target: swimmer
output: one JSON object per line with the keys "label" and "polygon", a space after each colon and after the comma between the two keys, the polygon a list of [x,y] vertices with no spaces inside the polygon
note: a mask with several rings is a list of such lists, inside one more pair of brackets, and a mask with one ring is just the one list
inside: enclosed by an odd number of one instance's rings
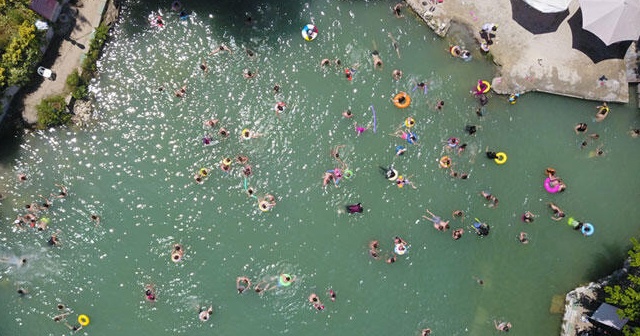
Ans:
{"label": "swimmer", "polygon": [[476,133],[479,126],[473,125],[466,125],[465,127],[465,131],[470,135],[474,135]]}
{"label": "swimmer", "polygon": [[359,136],[371,127],[370,126],[369,124],[367,127],[358,126],[357,122],[354,122],[354,127],[356,132],[356,136]]}
{"label": "swimmer", "polygon": [[640,137],[640,129],[633,129],[629,131],[629,133],[632,138],[636,138]]}
{"label": "swimmer", "polygon": [[174,93],[176,97],[181,98],[182,98],[186,95],[186,91],[187,87],[188,86],[184,85],[181,88],[177,89],[176,89]]}
{"label": "swimmer", "polygon": [[480,105],[483,107],[488,104],[489,100],[489,99],[486,95],[482,93],[483,94],[476,94],[478,97]]}
{"label": "swimmer", "polygon": [[71,312],[66,312],[61,314],[60,314],[53,317],[53,321],[58,322],[65,319],[67,316],[71,314]]}
{"label": "swimmer", "polygon": [[342,65],[340,64],[342,64],[340,59],[335,59],[334,62],[335,65],[339,67]]}
{"label": "swimmer", "polygon": [[566,216],[565,214],[558,206],[551,202],[549,202],[548,205],[553,212],[553,214],[551,218],[556,221],[560,221],[561,220]]}
{"label": "swimmer", "polygon": [[198,315],[199,319],[204,322],[205,321],[209,320],[210,317],[213,313],[213,309],[211,305],[208,309],[203,308],[205,307],[200,308],[200,311]]}
{"label": "swimmer", "polygon": [[446,103],[442,100],[439,100],[436,104],[435,108],[438,110],[442,110],[445,104]]}
{"label": "swimmer", "polygon": [[372,250],[377,250],[379,247],[379,242],[378,240],[374,240],[370,242],[369,243],[369,248]]}
{"label": "swimmer", "polygon": [[400,156],[405,154],[404,153],[408,150],[403,146],[396,146],[396,156]]}
{"label": "swimmer", "polygon": [[276,206],[276,199],[273,195],[269,194],[265,194],[265,195],[263,198],[264,202],[265,201],[269,204],[270,208],[274,208],[272,207]]}
{"label": "swimmer", "polygon": [[422,89],[423,93],[426,94],[427,94],[428,90],[427,84],[424,82],[420,82],[416,84],[416,85],[412,90],[412,92],[419,88]]}
{"label": "swimmer", "polygon": [[362,213],[364,209],[361,204],[362,203],[356,203],[358,204],[353,204],[345,206],[349,214],[357,213]]}
{"label": "swimmer", "polygon": [[281,88],[279,84],[275,84],[273,88],[272,89],[274,94],[275,94],[279,93]]}
{"label": "swimmer", "polygon": [[222,137],[223,138],[227,138],[229,135],[229,133],[225,128],[221,127],[218,132],[218,135]]}
{"label": "swimmer", "polygon": [[461,210],[454,210],[452,213],[453,218],[460,218],[464,219],[464,212]]}
{"label": "swimmer", "polygon": [[71,325],[65,321],[64,323],[69,329],[70,330],[74,333],[82,329],[83,328],[82,325]]}
{"label": "swimmer", "polygon": [[518,240],[523,244],[528,244],[529,240],[528,235],[526,232],[520,232],[519,237],[518,235]]}
{"label": "swimmer", "polygon": [[403,75],[403,72],[401,70],[395,69],[392,73],[392,78],[397,81],[401,79]]}
{"label": "swimmer", "polygon": [[331,149],[330,153],[331,157],[332,157],[335,159],[344,167],[345,165],[341,158],[340,157],[339,150],[344,147],[346,146],[344,145],[339,145]]}
{"label": "swimmer", "polygon": [[246,156],[242,155],[237,155],[235,159],[235,161],[239,164],[246,164],[249,160],[250,159]]}
{"label": "swimmer", "polygon": [[402,6],[403,8],[404,6],[404,4],[402,3],[397,3],[393,8],[393,12],[396,18],[401,18],[405,16],[401,13]]}
{"label": "swimmer", "polygon": [[393,254],[388,258],[386,259],[386,263],[391,264],[396,262],[397,260],[397,256],[396,258],[395,254]]}
{"label": "swimmer", "polygon": [[348,119],[353,117],[352,111],[349,109],[346,110],[342,112],[342,116],[345,118],[349,118]]}
{"label": "swimmer", "polygon": [[60,244],[58,238],[57,239],[57,235],[59,232],[59,231],[51,235],[48,241],[48,244],[51,246],[58,246]]}
{"label": "swimmer", "polygon": [[329,66],[330,64],[330,60],[327,58],[323,59],[322,59],[320,63],[321,66]]}
{"label": "swimmer", "polygon": [[384,177],[388,180],[393,181],[397,178],[398,174],[396,170],[392,167],[394,166],[391,166],[387,168],[381,167],[380,168],[383,172],[384,173]]}
{"label": "swimmer", "polygon": [[213,119],[209,119],[205,121],[204,120],[204,125],[210,127],[215,127],[219,123],[219,119],[215,119],[211,118]]}
{"label": "swimmer", "polygon": [[370,256],[375,259],[379,259],[379,255],[377,250],[371,249],[369,251]]}
{"label": "swimmer", "polygon": [[150,302],[156,302],[157,297],[156,296],[155,291],[152,284],[147,284],[145,287],[145,299]]}
{"label": "swimmer", "polygon": [[176,263],[181,261],[184,254],[184,252],[183,248],[181,244],[174,244],[173,249],[171,255],[171,260]]}
{"label": "swimmer", "polygon": [[486,200],[490,202],[489,207],[497,207],[497,206],[499,202],[497,198],[493,195],[484,191],[481,191],[480,194]]}
{"label": "swimmer", "polygon": [[608,115],[610,111],[610,109],[605,101],[603,104],[599,106],[598,106],[595,108],[599,110],[598,111],[595,116],[596,122],[600,122],[604,120]]}
{"label": "swimmer", "polygon": [[17,293],[21,296],[23,296],[29,294],[29,291],[26,289],[21,287],[17,289]]}
{"label": "swimmer", "polygon": [[553,168],[549,167],[545,169],[545,174],[548,178],[552,179],[555,178],[556,174],[556,170]]}
{"label": "swimmer", "polygon": [[404,187],[406,185],[410,185],[413,189],[417,189],[417,188],[413,183],[413,182],[408,179],[410,177],[405,177],[399,176],[397,180],[396,181],[397,186],[400,188]]}
{"label": "swimmer", "polygon": [[579,123],[575,125],[574,130],[576,134],[578,134],[583,133],[587,131],[587,127],[588,127],[586,123]]}
{"label": "swimmer", "polygon": [[65,198],[68,194],[68,192],[65,186],[60,184],[54,184],[60,188],[60,189],[59,193],[57,194],[58,195],[52,194],[50,196],[58,198]]}
{"label": "swimmer", "polygon": [[295,276],[293,279],[290,275],[286,274],[281,274],[280,277],[280,282],[281,282],[286,285],[291,283],[295,280]]}
{"label": "swimmer", "polygon": [[313,293],[309,295],[308,300],[311,303],[320,303],[320,301],[318,295],[314,293]]}
{"label": "swimmer", "polygon": [[530,223],[534,221],[535,216],[530,211],[526,211],[522,216],[522,221],[526,223]]}
{"label": "swimmer", "polygon": [[476,283],[480,285],[484,285],[484,281],[481,279],[474,276],[473,278],[476,282]]}
{"label": "swimmer", "polygon": [[457,148],[457,152],[456,150],[458,156],[459,156],[466,150],[467,144],[465,143],[461,145]]}
{"label": "swimmer", "polygon": [[497,330],[507,332],[511,329],[512,326],[510,322],[502,322],[498,323],[495,319],[494,321],[494,325]]}
{"label": "swimmer", "polygon": [[205,59],[203,59],[200,64],[200,69],[202,70],[204,74],[207,74],[209,70],[209,67],[208,67]]}
{"label": "swimmer", "polygon": [[589,153],[589,157],[600,157],[604,155],[605,153],[602,148],[604,146],[600,145],[602,146],[597,147],[596,150]]}
{"label": "swimmer", "polygon": [[209,55],[213,55],[218,53],[219,52],[226,51],[232,53],[233,53],[231,49],[225,45],[223,44],[217,48],[213,50],[213,51],[209,53]]}
{"label": "swimmer", "polygon": [[252,70],[244,69],[243,72],[243,77],[246,79],[254,78],[256,75],[256,73],[251,71]]}
{"label": "swimmer", "polygon": [[335,302],[336,298],[336,293],[333,289],[329,289],[328,291],[331,301]]}
{"label": "swimmer", "polygon": [[486,154],[487,158],[491,160],[493,160],[497,158],[497,153],[492,151],[488,151],[487,149]]}
{"label": "swimmer", "polygon": [[250,279],[244,276],[240,276],[242,277],[237,277],[236,282],[236,286],[238,293],[238,294],[242,294],[244,291],[245,290],[251,287],[251,284]]}
{"label": "swimmer", "polygon": [[276,104],[275,109],[276,114],[279,118],[280,113],[285,111],[286,103],[281,101]]}
{"label": "swimmer", "polygon": [[[41,210],[49,210],[52,205],[52,202],[47,198],[42,195],[37,195],[45,201],[39,206],[40,211]],[[0,194],[0,199],[1,201],[2,197]]]}
{"label": "swimmer", "polygon": [[[261,295],[264,293],[261,293],[269,289],[270,289],[269,284],[265,281],[261,281],[254,286],[254,290],[255,292],[260,294]],[[260,286],[263,284],[265,284],[264,288]],[[276,287],[272,287],[270,288],[274,288]]]}
{"label": "swimmer", "polygon": [[[323,187],[326,187],[334,178],[333,174],[328,172],[325,172],[323,175],[322,179],[323,181]],[[337,187],[337,184],[336,185]]]}
{"label": "swimmer", "polygon": [[434,228],[438,230],[439,231],[447,231],[445,230],[449,228],[449,221],[443,221],[440,217],[435,215],[427,209],[425,209],[428,214],[432,217],[428,217],[423,215],[422,217],[434,223]]}
{"label": "swimmer", "polygon": [[253,197],[255,197],[254,192],[255,194],[255,190],[251,187],[249,187],[249,189],[248,187],[246,191],[248,195],[248,196]]}
{"label": "swimmer", "polygon": [[464,229],[460,228],[459,229],[453,230],[452,234],[452,238],[455,240],[457,240],[461,238],[464,232]]}
{"label": "swimmer", "polygon": [[323,304],[319,303],[314,303],[313,307],[319,311],[321,311],[325,309],[325,306]]}
{"label": "swimmer", "polygon": [[377,50],[375,50],[371,53],[372,55],[374,68],[381,68],[383,65],[383,63],[379,54]]}
{"label": "swimmer", "polygon": [[245,47],[245,52],[247,56],[251,59],[253,59],[256,55],[254,51],[250,49],[246,48]]}
{"label": "swimmer", "polygon": [[252,175],[252,169],[250,165],[245,165],[242,172],[244,176],[249,177]]}
{"label": "swimmer", "polygon": [[421,334],[419,335],[424,336],[430,336],[431,334],[431,329],[427,328],[421,330]]}
{"label": "swimmer", "polygon": [[391,33],[389,31],[388,35],[392,42],[392,45],[397,54],[399,58],[401,58],[399,50],[399,45]]}
{"label": "swimmer", "polygon": [[23,182],[27,180],[27,175],[23,173],[19,173],[17,176],[17,180],[20,182]]}
{"label": "swimmer", "polygon": [[262,134],[255,132],[252,131],[248,129],[244,129],[241,133],[241,138],[242,140],[253,139],[261,137],[264,134]]}

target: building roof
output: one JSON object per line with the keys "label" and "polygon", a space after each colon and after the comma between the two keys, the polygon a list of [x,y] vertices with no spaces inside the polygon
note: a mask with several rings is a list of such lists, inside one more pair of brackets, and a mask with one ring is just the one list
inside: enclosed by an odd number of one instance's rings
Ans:
{"label": "building roof", "polygon": [[612,305],[606,303],[602,303],[599,308],[595,311],[591,317],[592,320],[600,323],[614,328],[620,331],[623,327],[629,320],[628,318],[621,319],[617,313],[618,308]]}
{"label": "building roof", "polygon": [[61,9],[60,3],[55,0],[32,0],[30,6],[31,9],[48,20],[52,22],[56,21],[60,13]]}

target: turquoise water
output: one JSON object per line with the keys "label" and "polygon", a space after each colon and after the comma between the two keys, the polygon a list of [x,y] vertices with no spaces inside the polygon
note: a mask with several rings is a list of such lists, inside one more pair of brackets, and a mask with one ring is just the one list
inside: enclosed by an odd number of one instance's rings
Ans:
{"label": "turquoise water", "polygon": [[[51,320],[61,302],[74,311],[67,320],[74,324],[79,313],[92,319],[84,334],[185,334],[412,335],[429,326],[436,335],[493,335],[493,320],[509,320],[516,335],[557,335],[562,315],[550,313],[551,298],[610,271],[622,260],[629,238],[640,233],[632,219],[638,217],[637,140],[628,135],[629,129],[640,127],[637,109],[629,105],[613,105],[611,115],[601,124],[593,120],[598,103],[540,94],[526,94],[511,106],[504,97],[492,95],[483,118],[476,116],[476,102],[469,92],[479,78],[491,78],[495,69],[476,52],[471,63],[450,58],[447,49],[450,43],[473,45],[463,28],[457,28],[443,41],[411,14],[397,20],[390,12],[391,3],[375,2],[259,3],[252,5],[189,4],[191,19],[181,22],[175,13],[165,15],[166,29],[149,29],[145,18],[156,6],[130,0],[100,62],[101,75],[91,89],[96,93],[96,122],[84,128],[71,127],[27,134],[2,169],[1,246],[0,300],[3,312],[0,335],[66,334],[68,328]],[[52,219],[46,232],[13,229],[11,222],[40,194],[58,193],[56,182],[67,186],[70,194],[41,215]],[[256,199],[247,196],[240,165],[234,163],[229,175],[217,168],[223,157],[248,156],[254,173],[246,182],[261,197],[273,193],[278,203],[272,211],[260,212]],[[282,272],[296,276],[293,285],[264,292],[237,294],[234,281],[239,275],[273,284]],[[546,203],[555,202],[570,216],[595,224],[595,235],[586,239],[563,222],[552,221]],[[355,175],[335,186],[322,187],[322,173],[337,166],[329,150],[343,144],[339,154]],[[412,247],[392,265],[370,258],[367,244],[379,239],[383,258],[391,254],[394,236],[402,236]],[[465,235],[457,242],[421,218],[426,208],[450,221],[451,228],[465,228]],[[204,132],[216,133],[202,122],[215,116],[232,136],[206,148],[200,143]],[[565,193],[550,195],[542,187],[545,167],[554,167],[569,186]],[[393,164],[402,175],[409,176],[418,189],[399,188],[383,178],[379,167]],[[413,146],[392,135],[409,115],[415,117],[419,144]],[[601,138],[580,149],[584,137],[572,132],[576,122],[584,122]],[[445,154],[452,156],[454,170],[471,174],[468,180],[454,179],[436,163]],[[357,67],[352,82],[344,78],[344,66],[323,68],[319,64],[322,58],[340,59],[343,65]],[[446,152],[444,142],[453,135],[469,145],[461,156]],[[492,225],[491,235],[480,238],[470,229],[474,216]],[[310,21],[321,29],[316,41],[304,42],[299,29]],[[400,111],[389,101],[400,90],[412,96],[411,107]],[[499,166],[484,157],[485,147],[509,154],[507,163]],[[486,189],[501,200],[497,208],[490,208],[478,193]],[[174,243],[182,244],[186,252],[180,264],[169,260]],[[346,215],[344,205],[361,201],[365,209],[363,214]],[[315,291],[327,308],[319,313],[306,300]],[[374,70],[369,51],[377,49],[385,63],[382,70]],[[212,172],[202,185],[194,183],[193,174],[205,166]],[[212,320],[198,321],[198,307],[213,305]],[[159,301],[145,302],[144,285],[154,284]],[[50,249],[45,240],[58,229],[61,246]],[[235,52],[206,56],[209,51],[224,43]],[[245,127],[263,135],[255,139],[241,140],[240,133]],[[525,224],[518,218],[527,209],[538,216],[532,224]],[[529,245],[521,245],[515,238],[523,230],[531,236]],[[428,83],[428,94],[411,90],[419,80]],[[172,91],[186,83],[186,98],[175,98]],[[465,135],[465,124],[481,126],[475,136]],[[352,122],[372,127],[357,137]],[[273,107],[280,100],[288,105],[278,118]],[[394,82],[390,72],[397,68],[405,71],[402,79]],[[393,155],[397,144],[409,148],[403,157]],[[464,221],[450,217],[456,208],[466,212]],[[393,48],[388,32],[399,42],[400,59]],[[203,58],[211,69],[205,76],[198,67]],[[242,77],[244,68],[258,73],[249,81]],[[347,121],[340,114],[350,108],[356,117]],[[334,288],[338,299],[332,303],[325,292]],[[24,298],[15,294],[18,286],[30,290]],[[433,108],[440,98],[447,103],[441,112]],[[15,180],[18,172],[29,175],[26,183]],[[100,226],[89,220],[92,213],[101,216]],[[605,156],[590,156],[601,145]],[[278,82],[282,92],[274,95],[272,86]],[[252,49],[257,56],[249,58],[243,49]],[[244,24],[246,14],[253,18],[253,25]],[[371,107],[376,111],[375,134]]]}

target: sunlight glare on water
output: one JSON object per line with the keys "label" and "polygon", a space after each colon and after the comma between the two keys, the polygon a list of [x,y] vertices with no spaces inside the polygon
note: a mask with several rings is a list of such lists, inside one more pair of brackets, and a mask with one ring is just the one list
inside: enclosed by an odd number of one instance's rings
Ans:
{"label": "sunlight glare on water", "polygon": [[[491,79],[495,70],[463,29],[455,26],[446,39],[439,38],[408,10],[401,20],[391,15],[391,3],[367,2],[197,2],[185,3],[190,18],[184,21],[168,8],[133,0],[123,2],[121,22],[115,27],[99,62],[100,76],[92,82],[96,121],[88,126],[50,129],[25,134],[14,162],[0,173],[3,184],[0,213],[6,224],[0,232],[0,296],[4,313],[0,329],[1,335],[65,334],[66,326],[52,321],[60,302],[73,311],[66,320],[75,325],[79,313],[92,318],[85,334],[220,334],[361,335],[416,334],[427,326],[439,335],[486,335],[494,332],[493,319],[510,321],[518,335],[556,335],[562,316],[549,313],[552,297],[601,276],[622,260],[629,237],[639,232],[626,218],[636,218],[640,213],[630,200],[637,199],[639,160],[633,155],[638,144],[627,131],[640,125],[637,111],[630,105],[614,104],[610,118],[599,124],[593,121],[596,103],[534,93],[523,95],[515,105],[492,93],[483,118],[476,115],[477,101],[470,92],[478,79]],[[50,209],[37,214],[50,220],[47,230],[21,229],[10,224],[32,202],[42,203],[46,197],[53,200]],[[569,215],[594,224],[597,232],[587,239],[562,222],[551,221],[547,202],[558,203]],[[569,186],[565,193],[547,194],[542,186],[544,168],[554,166]],[[340,145],[340,158],[354,175],[322,188],[323,173],[341,166],[329,153]],[[450,222],[451,229],[463,228],[466,234],[457,242],[422,218],[426,208]],[[271,287],[260,294],[250,290],[239,296],[234,284],[239,275]],[[572,132],[576,122],[584,122],[601,137],[580,150],[581,137]],[[414,146],[396,135],[408,117],[415,117],[418,140]],[[417,186],[400,188],[383,177],[381,169],[391,166]],[[446,50],[451,43],[468,47],[474,55],[470,62],[453,59]],[[396,235],[408,241],[409,252],[387,265]],[[437,164],[443,155],[451,156],[453,170],[470,174],[467,180],[454,178]],[[485,158],[486,149],[508,152],[508,162],[501,166]],[[491,224],[491,235],[480,238],[472,229],[474,217]],[[305,43],[299,30],[313,22],[321,31],[314,41]],[[401,90],[412,98],[410,108],[399,110],[390,101]],[[167,27],[160,29],[148,27],[147,15],[161,11]],[[468,145],[460,156],[445,145],[451,136]],[[257,200],[273,194],[277,204],[271,211],[261,211]],[[501,204],[492,209],[479,194],[483,190],[498,196]],[[370,258],[368,244],[376,238],[380,243],[380,260]],[[213,306],[212,321],[198,320],[199,308]],[[363,214],[347,214],[345,204],[363,202]],[[237,156],[248,156],[252,175],[245,177]],[[173,262],[170,256],[175,243],[185,250],[181,262]],[[314,292],[326,308],[318,312],[306,299]],[[158,302],[145,301],[145,285],[154,285]],[[527,209],[537,215],[534,223],[524,224],[519,218]],[[377,49],[385,65],[374,70],[371,52]],[[195,183],[194,175],[203,168],[210,169],[202,184]],[[531,243],[522,246],[516,238],[522,230],[529,234]],[[295,278],[289,287],[278,283],[281,273]],[[46,240],[56,232],[61,246],[49,247]],[[225,157],[232,160],[230,173],[220,170]],[[466,134],[464,125],[478,125],[476,135]],[[68,188],[70,194],[60,199],[58,183]],[[395,68],[405,72],[397,82],[390,75]],[[173,92],[186,85],[185,98],[177,98]],[[233,51],[208,54],[223,44]],[[402,157],[394,155],[399,144],[408,149]],[[463,220],[451,217],[458,208],[466,213]],[[603,146],[606,155],[594,158],[596,147]],[[434,108],[439,99],[447,102],[441,112]],[[353,69],[353,81],[346,80],[345,69]],[[285,111],[276,114],[277,103],[285,102]],[[17,287],[30,290],[24,297],[16,294]],[[219,119],[215,128],[204,124],[209,119]],[[334,303],[327,294],[330,288],[338,294]],[[341,116],[346,109],[354,112],[351,120]],[[28,175],[28,181],[17,182],[19,172]],[[244,129],[258,136],[243,140]],[[225,138],[217,134],[222,126],[230,135]],[[356,123],[367,130],[356,136]],[[330,66],[319,66],[324,57],[330,59]],[[394,49],[390,35],[398,42],[399,52]],[[245,80],[247,70],[257,75]],[[200,70],[205,60],[209,72]]]}

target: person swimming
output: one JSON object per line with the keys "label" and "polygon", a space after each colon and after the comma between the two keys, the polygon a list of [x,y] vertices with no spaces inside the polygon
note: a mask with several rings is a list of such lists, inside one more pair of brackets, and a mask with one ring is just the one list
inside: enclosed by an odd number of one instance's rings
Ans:
{"label": "person swimming", "polygon": [[361,213],[363,212],[363,208],[360,202],[356,204],[347,205],[346,207],[348,212],[349,213]]}
{"label": "person swimming", "polygon": [[398,176],[398,172],[392,167],[394,166],[387,167],[389,168],[380,167],[383,172],[384,175],[387,180],[394,181],[396,180]]}

